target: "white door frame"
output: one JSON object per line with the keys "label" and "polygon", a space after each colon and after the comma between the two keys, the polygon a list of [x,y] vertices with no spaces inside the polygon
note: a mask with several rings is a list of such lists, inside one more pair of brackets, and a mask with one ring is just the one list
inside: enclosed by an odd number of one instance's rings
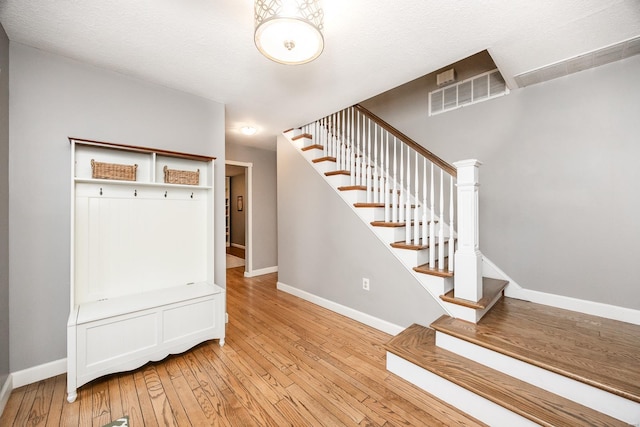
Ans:
{"label": "white door frame", "polygon": [[246,226],[245,245],[245,276],[249,277],[253,272],[252,251],[253,253],[252,232],[253,223],[252,218],[253,209],[252,194],[252,173],[253,163],[247,162],[241,162],[230,160],[226,160],[225,165],[239,166],[246,168],[246,180],[247,194],[246,196],[247,200],[245,204]]}

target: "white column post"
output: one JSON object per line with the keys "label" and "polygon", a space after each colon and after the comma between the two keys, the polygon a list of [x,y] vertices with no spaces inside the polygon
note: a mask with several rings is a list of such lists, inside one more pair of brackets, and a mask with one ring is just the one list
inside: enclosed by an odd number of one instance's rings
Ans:
{"label": "white column post", "polygon": [[477,302],[482,298],[482,255],[479,249],[479,168],[481,164],[478,160],[472,159],[453,163],[457,170],[458,233],[458,247],[454,257],[456,266],[454,279],[455,297]]}

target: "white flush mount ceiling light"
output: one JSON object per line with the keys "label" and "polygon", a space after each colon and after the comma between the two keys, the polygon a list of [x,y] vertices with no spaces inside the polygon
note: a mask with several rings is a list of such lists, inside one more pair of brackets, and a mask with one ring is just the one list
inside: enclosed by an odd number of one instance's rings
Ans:
{"label": "white flush mount ceiling light", "polygon": [[244,135],[248,135],[249,136],[254,135],[257,131],[258,130],[254,127],[250,126],[243,126],[242,128],[241,126],[241,131]]}
{"label": "white flush mount ceiling light", "polygon": [[317,58],[322,52],[324,48],[324,41],[322,33],[324,13],[319,0],[255,0],[255,43],[259,51],[268,58],[279,63],[291,65],[305,64]]}

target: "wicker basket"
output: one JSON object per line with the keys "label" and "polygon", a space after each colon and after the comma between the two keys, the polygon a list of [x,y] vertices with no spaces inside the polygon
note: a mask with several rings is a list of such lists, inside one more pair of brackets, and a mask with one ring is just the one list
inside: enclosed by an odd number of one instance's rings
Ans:
{"label": "wicker basket", "polygon": [[170,169],[165,165],[163,169],[164,173],[164,182],[174,184],[199,185],[199,168],[195,171],[186,171],[180,170]]}
{"label": "wicker basket", "polygon": [[136,181],[137,164],[131,165],[126,165],[110,163],[97,162],[91,158],[92,178],[97,179],[106,179],[130,181]]}

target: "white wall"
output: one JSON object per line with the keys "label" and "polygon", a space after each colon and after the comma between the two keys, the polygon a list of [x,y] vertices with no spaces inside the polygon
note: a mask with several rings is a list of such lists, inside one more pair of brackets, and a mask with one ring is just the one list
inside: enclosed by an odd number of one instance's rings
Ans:
{"label": "white wall", "polygon": [[[10,342],[9,337],[9,49],[10,43],[4,30],[0,24],[0,391],[4,385],[9,373]],[[2,411],[2,396],[0,392],[0,414]]]}
{"label": "white wall", "polygon": [[[278,242],[279,282],[398,326],[406,327],[414,323],[428,325],[445,312],[438,304],[319,174],[284,137],[279,137],[277,149],[278,159]],[[362,286],[362,277],[370,278],[370,291],[363,291]]]}
{"label": "white wall", "polygon": [[225,287],[224,206],[224,106],[218,103],[149,83],[11,42],[10,55],[10,177],[10,367],[12,372],[66,357],[66,324],[69,311],[70,156],[68,136],[216,156],[215,188],[216,202],[215,222],[216,240],[215,281]]}
{"label": "white wall", "polygon": [[413,83],[413,92],[402,87],[366,101],[363,105],[448,162],[477,157],[483,163],[480,170],[480,244],[482,252],[524,288],[640,310],[640,271],[636,266],[640,256],[640,190],[640,168],[637,160],[640,156],[640,55],[622,61],[514,91],[510,95],[428,118],[427,94]]}
{"label": "white wall", "polygon": [[[253,164],[252,191],[252,241],[253,247],[248,248],[252,256],[252,266],[253,270],[267,269],[278,266],[278,253],[276,202],[276,152],[236,144],[226,144],[226,156],[228,160]],[[235,210],[235,200],[231,207]]]}

